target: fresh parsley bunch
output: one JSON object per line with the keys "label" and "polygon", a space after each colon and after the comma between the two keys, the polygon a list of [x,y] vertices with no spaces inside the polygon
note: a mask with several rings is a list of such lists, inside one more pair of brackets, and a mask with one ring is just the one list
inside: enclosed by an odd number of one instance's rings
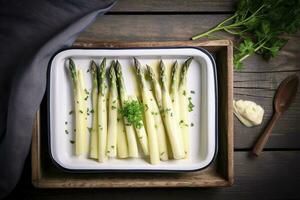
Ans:
{"label": "fresh parsley bunch", "polygon": [[192,37],[193,40],[208,36],[212,33],[219,31],[225,31],[231,34],[239,36],[240,42],[236,49],[234,57],[234,64],[237,69],[241,69],[243,66],[242,61],[254,53],[261,54],[264,58],[268,59],[277,55],[280,49],[287,43],[287,39],[280,37],[285,34],[292,34],[296,33],[300,26],[300,0],[240,0],[238,4],[237,9],[233,16],[226,19],[215,27],[204,33]]}

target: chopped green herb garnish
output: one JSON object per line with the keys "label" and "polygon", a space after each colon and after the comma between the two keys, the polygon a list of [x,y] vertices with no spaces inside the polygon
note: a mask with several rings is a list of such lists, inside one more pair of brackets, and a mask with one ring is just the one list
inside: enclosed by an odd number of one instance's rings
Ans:
{"label": "chopped green herb garnish", "polygon": [[191,98],[187,99],[189,100],[188,109],[189,112],[192,112],[194,107],[196,106],[192,103],[192,99]]}
{"label": "chopped green herb garnish", "polygon": [[113,110],[116,109],[116,106],[111,106],[111,107]]}
{"label": "chopped green herb garnish", "polygon": [[126,101],[124,102],[124,106],[118,111],[126,118],[129,125],[133,125],[136,128],[141,128],[142,126],[142,122],[144,109],[143,104],[139,103],[139,101],[135,100],[131,100],[133,101]]}
{"label": "chopped green herb garnish", "polygon": [[145,110],[146,112],[149,108],[147,104],[145,104]]}

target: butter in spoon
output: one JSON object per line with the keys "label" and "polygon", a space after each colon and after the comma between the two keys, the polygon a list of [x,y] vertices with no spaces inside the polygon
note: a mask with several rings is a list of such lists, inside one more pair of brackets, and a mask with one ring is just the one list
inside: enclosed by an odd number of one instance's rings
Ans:
{"label": "butter in spoon", "polygon": [[296,95],[297,90],[299,81],[297,75],[291,75],[281,82],[276,92],[274,100],[274,112],[272,117],[265,130],[256,143],[252,151],[254,155],[258,156],[262,151],[265,145],[266,144],[271,133],[273,128],[278,120],[281,116],[289,107]]}

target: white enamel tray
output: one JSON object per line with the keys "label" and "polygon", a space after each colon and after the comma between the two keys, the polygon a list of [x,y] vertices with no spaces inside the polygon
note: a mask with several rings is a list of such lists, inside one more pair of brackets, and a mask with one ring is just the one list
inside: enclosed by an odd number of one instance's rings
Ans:
{"label": "white enamel tray", "polygon": [[[168,171],[172,172],[200,170],[208,166],[213,160],[215,156],[217,148],[217,100],[216,79],[215,64],[211,55],[203,49],[188,47],[182,48],[164,48],[98,49],[70,49],[62,51],[55,55],[51,61],[48,76],[48,95],[49,133],[49,146],[52,159],[56,165],[65,170],[77,172],[84,171],[150,171]],[[113,59],[118,59],[121,64],[126,85],[127,92],[133,95],[138,86],[133,71],[133,61],[132,57],[137,57],[143,65],[147,64],[153,67],[157,66],[159,59],[163,60],[169,72],[172,64],[176,59],[181,65],[190,55],[194,58],[188,70],[188,95],[192,97],[192,101],[195,106],[193,111],[190,114],[190,121],[194,125],[190,127],[191,149],[189,158],[185,160],[176,160],[162,161],[156,165],[150,165],[148,158],[124,159],[110,159],[104,163],[99,163],[94,160],[88,159],[88,155],[79,157],[74,156],[74,146],[71,142],[74,138],[74,132],[73,115],[68,114],[73,108],[72,87],[67,66],[67,59],[71,57],[75,62],[76,66],[84,70],[87,89],[91,91],[91,75],[88,71],[91,59],[93,59],[99,64],[103,57],[107,57],[107,68]],[[88,98],[89,106],[91,109],[91,100]],[[91,124],[91,115],[88,122]]]}

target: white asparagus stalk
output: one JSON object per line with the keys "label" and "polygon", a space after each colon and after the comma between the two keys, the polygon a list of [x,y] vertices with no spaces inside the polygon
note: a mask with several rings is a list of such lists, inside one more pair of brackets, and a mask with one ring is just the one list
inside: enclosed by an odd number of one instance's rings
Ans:
{"label": "white asparagus stalk", "polygon": [[87,118],[88,114],[87,104],[87,100],[89,96],[89,93],[87,89],[86,88],[85,80],[83,76],[83,72],[82,69],[79,69],[78,71],[78,75],[79,79],[80,87],[82,102],[83,120],[83,138],[82,138],[84,146],[83,147],[83,152],[84,154],[88,152],[88,122]]}
{"label": "white asparagus stalk", "polygon": [[[163,123],[159,123],[162,127],[163,128],[165,137],[167,150],[168,158],[173,158],[171,146],[167,136],[167,131],[165,127],[162,113],[161,111],[163,110],[162,103],[162,93],[160,84],[151,66],[147,65],[146,65],[150,80],[152,84],[153,92],[156,100],[156,104],[158,105],[159,114],[161,119],[163,122]],[[160,146],[162,146],[164,145],[163,136],[161,137],[163,138],[159,139]],[[159,133],[162,133],[162,131],[160,131],[159,130],[161,130],[161,127],[159,127],[158,126],[158,138],[160,134]],[[165,160],[165,158],[162,158],[164,155],[159,156],[161,157],[161,160]],[[155,122],[158,123],[158,121]],[[160,148],[163,149],[163,147]],[[161,134],[162,135],[164,134]]]}
{"label": "white asparagus stalk", "polygon": [[151,99],[153,99],[153,95],[150,93],[151,95],[150,100],[151,102],[151,106],[153,110],[153,114],[155,119],[155,127],[157,132],[158,144],[159,146],[160,160],[165,161],[169,159],[168,156],[168,152],[167,139],[166,132],[164,127],[163,120],[161,115],[157,104],[155,100],[152,100]]}
{"label": "white asparagus stalk", "polygon": [[[128,158],[128,146],[127,141],[125,128],[123,119],[119,111],[117,114],[118,119],[117,117],[117,129],[118,127],[117,132],[117,157],[122,159],[127,158]],[[118,103],[117,107],[120,108],[121,106],[120,100],[118,98]]]}
{"label": "white asparagus stalk", "polygon": [[99,85],[98,92],[98,161],[100,162],[104,162],[107,158],[106,154],[107,134],[107,102],[106,97],[107,99],[107,94],[106,87],[107,89],[105,78],[105,73],[106,59],[104,58],[101,63],[100,66],[97,71],[98,79],[98,87]]}
{"label": "white asparagus stalk", "polygon": [[158,80],[157,79],[153,70],[151,66],[147,65],[145,66],[147,66],[147,70],[149,74],[149,77],[153,87],[154,93],[155,98],[160,111],[162,108],[162,94],[161,87]]}
{"label": "white asparagus stalk", "polygon": [[[137,139],[139,142],[141,146],[143,152],[146,157],[147,155],[148,157],[149,153],[148,138],[143,121],[141,121],[141,126],[139,128],[137,127],[134,128],[136,133]],[[129,100],[132,101],[138,101],[137,97],[132,95],[133,96],[129,96]]]}
{"label": "white asparagus stalk", "polygon": [[115,61],[112,61],[109,72],[110,82],[110,91],[109,95],[108,112],[108,131],[107,150],[107,156],[110,157],[116,157],[117,153],[117,132],[118,132],[117,128],[118,120],[117,122],[118,106],[117,108],[118,102],[118,94],[116,81],[116,77],[114,68],[115,64]]}
{"label": "white asparagus stalk", "polygon": [[97,71],[97,66],[95,62],[93,61],[92,60],[90,69],[92,76],[92,127],[90,141],[90,158],[97,159],[98,159],[98,115],[97,117],[98,111],[97,107],[98,101],[98,90]]}
{"label": "white asparagus stalk", "polygon": [[188,158],[190,153],[190,145],[189,126],[190,122],[189,121],[188,105],[189,103],[188,99],[187,84],[187,72],[190,64],[192,60],[192,58],[188,58],[183,64],[180,75],[179,89],[179,93],[180,109],[180,126],[184,144],[185,158]]}
{"label": "white asparagus stalk", "polygon": [[[170,96],[171,98],[174,111],[174,114],[177,120],[178,121],[176,121],[179,126],[180,127],[180,114],[181,116],[180,109],[180,103],[178,89],[178,76],[179,72],[178,63],[179,62],[175,61],[171,70],[171,79],[170,92]],[[180,128],[178,129],[178,133],[182,135],[182,139],[183,137],[183,136]]]}
{"label": "white asparagus stalk", "polygon": [[[172,102],[174,110],[174,114],[175,114],[177,120],[181,119],[180,118],[180,107],[179,103],[178,86],[177,75],[179,71],[178,68],[178,63],[176,60],[172,68],[171,75],[171,84],[170,95]],[[177,123],[179,124],[179,120]]]}
{"label": "white asparagus stalk", "polygon": [[159,150],[157,134],[155,126],[155,121],[153,113],[152,104],[149,98],[150,97],[149,93],[151,92],[146,88],[145,83],[144,74],[141,69],[141,65],[138,60],[134,58],[135,67],[137,76],[138,78],[142,96],[144,106],[145,106],[144,112],[145,116],[147,133],[148,134],[149,144],[150,160],[151,164],[158,164],[160,161]]}
{"label": "white asparagus stalk", "polygon": [[75,114],[75,127],[76,131],[75,136],[75,155],[78,156],[82,155],[84,153],[85,147],[84,139],[85,137],[84,118],[83,105],[82,107],[83,100],[82,96],[81,89],[78,72],[75,65],[74,61],[70,58],[69,61],[69,68],[73,85],[74,100]]}
{"label": "white asparagus stalk", "polygon": [[173,155],[174,159],[180,159],[184,158],[184,149],[183,145],[182,136],[178,131],[179,130],[179,126],[177,122],[176,116],[174,115],[174,111],[171,99],[166,84],[166,80],[165,67],[164,63],[160,60],[160,76],[162,91],[162,105],[163,111],[162,109],[165,127],[167,131],[169,138]]}
{"label": "white asparagus stalk", "polygon": [[[128,145],[128,151],[129,157],[133,157],[134,158],[138,157],[138,149],[137,142],[135,134],[134,127],[131,125],[129,125],[127,120],[124,116],[123,118],[125,126],[126,133]],[[121,106],[123,107],[125,102],[128,100],[127,94],[126,93],[126,89],[124,83],[121,66],[119,62],[117,60],[115,71],[116,69],[116,73],[118,84],[119,95],[121,102]]]}

